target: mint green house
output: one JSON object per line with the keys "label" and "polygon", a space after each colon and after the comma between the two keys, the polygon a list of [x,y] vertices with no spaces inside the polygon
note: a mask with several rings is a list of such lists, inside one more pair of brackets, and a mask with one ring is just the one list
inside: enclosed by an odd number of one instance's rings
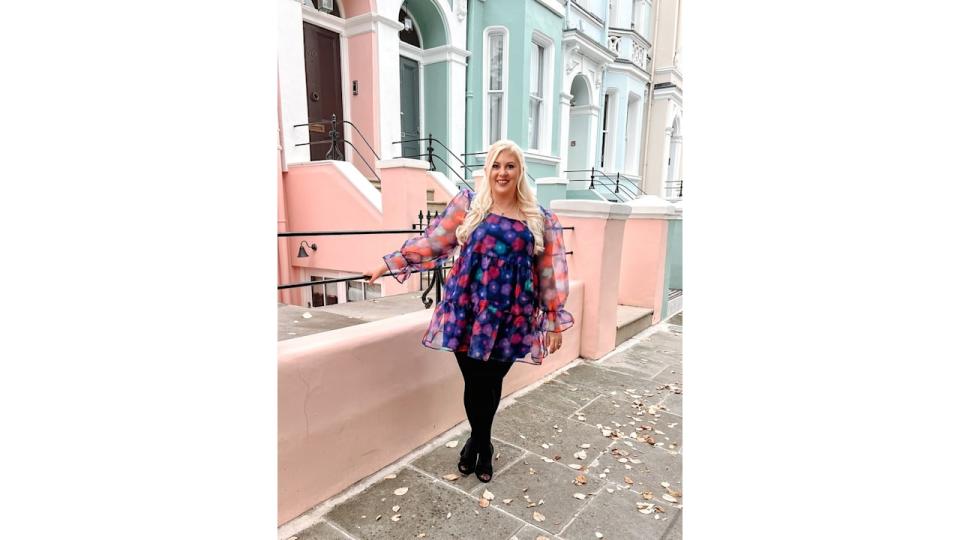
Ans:
{"label": "mint green house", "polygon": [[[535,179],[560,176],[560,94],[562,90],[562,48],[564,12],[563,4],[555,0],[472,0],[467,9],[467,47],[471,53],[468,59],[466,89],[465,147],[468,154],[485,152],[494,141],[505,138],[515,141],[524,151],[529,176]],[[468,156],[467,163],[482,165],[483,155]],[[476,172],[480,166],[470,169]]]}

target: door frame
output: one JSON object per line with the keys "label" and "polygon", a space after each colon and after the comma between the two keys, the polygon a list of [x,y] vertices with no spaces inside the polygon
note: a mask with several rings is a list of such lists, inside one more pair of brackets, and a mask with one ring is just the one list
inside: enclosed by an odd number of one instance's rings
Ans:
{"label": "door frame", "polygon": [[[424,80],[424,69],[423,50],[412,46],[403,42],[399,42],[399,56],[415,61],[418,67],[417,71],[418,97],[418,107],[419,111],[418,126],[421,136],[426,134],[425,119]],[[426,147],[421,143],[421,154]],[[399,57],[397,65],[399,72]],[[414,22],[415,29],[419,30]],[[398,108],[398,116],[400,112]]]}
{"label": "door frame", "polygon": [[[352,88],[350,83],[349,62],[350,56],[346,34],[346,25],[347,19],[342,19],[317,10],[311,5],[301,5],[301,23],[306,22],[338,34],[340,51],[341,101],[341,108],[345,119],[351,119],[350,97],[352,94]],[[344,145],[344,160],[353,164],[353,149],[348,145]],[[306,87],[304,83],[300,89],[305,105],[307,102]],[[305,63],[305,52],[302,48],[303,39],[301,35],[301,61]],[[340,13],[344,13],[342,2],[334,0],[338,5]],[[303,122],[308,122],[305,117]]]}

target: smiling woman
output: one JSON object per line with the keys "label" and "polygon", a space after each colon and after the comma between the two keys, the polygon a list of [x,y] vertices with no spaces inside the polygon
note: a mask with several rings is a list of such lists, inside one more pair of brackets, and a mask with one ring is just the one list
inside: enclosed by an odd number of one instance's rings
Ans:
{"label": "smiling woman", "polygon": [[483,483],[491,480],[493,447],[490,440],[493,418],[500,400],[502,380],[515,361],[537,365],[562,345],[561,332],[573,326],[573,316],[563,308],[568,292],[566,259],[561,227],[555,214],[539,205],[525,177],[524,154],[514,142],[504,139],[493,144],[486,155],[483,176],[478,180],[476,193],[463,189],[421,235],[405,242],[399,251],[384,256],[384,264],[370,272],[371,283],[390,270],[401,284],[413,270],[435,269],[460,244],[461,255],[455,262],[445,283],[443,299],[437,306],[422,342],[425,347],[454,352],[464,378],[464,406],[473,432],[462,453],[459,468],[465,475],[475,471]]}

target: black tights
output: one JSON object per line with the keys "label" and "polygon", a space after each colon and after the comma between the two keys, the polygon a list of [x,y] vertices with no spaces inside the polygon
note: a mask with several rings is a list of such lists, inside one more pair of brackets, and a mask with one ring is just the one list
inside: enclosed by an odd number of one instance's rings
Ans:
{"label": "black tights", "polygon": [[500,402],[502,389],[502,381],[512,366],[514,362],[494,359],[483,361],[468,357],[466,353],[456,352],[457,361],[464,378],[464,407],[472,430],[471,439],[471,446],[474,451],[478,451],[486,455],[489,451],[493,419]]}

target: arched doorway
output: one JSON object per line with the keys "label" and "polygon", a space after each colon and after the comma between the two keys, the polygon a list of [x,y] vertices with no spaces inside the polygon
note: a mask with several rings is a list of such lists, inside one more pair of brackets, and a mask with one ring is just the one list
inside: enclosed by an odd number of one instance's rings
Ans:
{"label": "arched doorway", "polygon": [[[590,169],[594,159],[595,131],[597,108],[593,103],[589,82],[584,75],[578,74],[572,81],[570,93],[571,94],[569,118],[568,138],[566,142],[568,171],[580,171]],[[567,175],[572,181],[581,180],[589,177],[589,173],[577,172],[571,172]],[[586,189],[586,184],[578,183],[575,189]]]}

